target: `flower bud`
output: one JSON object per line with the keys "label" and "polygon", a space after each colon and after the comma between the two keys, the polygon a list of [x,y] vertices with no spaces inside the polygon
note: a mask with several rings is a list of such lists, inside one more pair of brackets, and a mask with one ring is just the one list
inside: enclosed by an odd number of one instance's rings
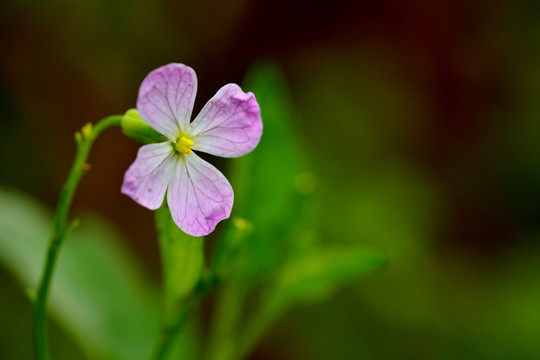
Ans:
{"label": "flower bud", "polygon": [[211,267],[215,275],[219,281],[227,280],[240,266],[245,254],[245,240],[253,233],[253,224],[246,220],[235,216],[232,220],[223,235],[216,251]]}
{"label": "flower bud", "polygon": [[124,134],[129,137],[135,140],[145,144],[153,143],[157,143],[167,141],[166,137],[155,130],[142,119],[136,109],[133,108],[126,111],[121,121],[121,127]]}

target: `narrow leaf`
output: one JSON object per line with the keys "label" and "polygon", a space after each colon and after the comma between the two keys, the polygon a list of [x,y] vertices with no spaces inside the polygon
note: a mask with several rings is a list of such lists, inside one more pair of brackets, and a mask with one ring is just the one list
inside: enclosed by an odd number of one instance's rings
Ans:
{"label": "narrow leaf", "polygon": [[[110,224],[94,216],[84,216],[81,225],[74,230],[63,246],[53,282],[49,306],[51,315],[68,331],[87,353],[90,359],[123,359],[130,360],[145,359],[149,356],[158,323],[158,303],[155,289],[140,271],[142,267],[128,249],[124,247],[120,235]],[[23,290],[31,293],[36,288],[43,263],[52,220],[52,212],[37,201],[16,190],[0,188],[0,262],[19,282]]]}

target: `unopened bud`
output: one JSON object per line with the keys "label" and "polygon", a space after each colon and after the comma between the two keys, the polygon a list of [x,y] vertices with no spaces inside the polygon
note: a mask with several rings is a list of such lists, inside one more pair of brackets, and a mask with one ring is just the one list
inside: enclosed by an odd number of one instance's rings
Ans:
{"label": "unopened bud", "polygon": [[153,143],[157,143],[167,141],[166,137],[155,130],[142,119],[136,109],[129,109],[122,118],[121,123],[121,127],[124,134],[129,137],[135,140],[145,144]]}

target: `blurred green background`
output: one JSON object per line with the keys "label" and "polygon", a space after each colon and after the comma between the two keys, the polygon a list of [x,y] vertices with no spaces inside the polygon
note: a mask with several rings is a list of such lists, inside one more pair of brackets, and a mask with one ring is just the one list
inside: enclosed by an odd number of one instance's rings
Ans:
{"label": "blurred green background", "polygon": [[[244,83],[245,90],[252,90],[244,79],[259,63],[271,63],[282,72],[283,93],[295,111],[287,115],[295,136],[282,139],[302,148],[311,172],[309,183],[316,186],[310,208],[320,218],[304,233],[325,243],[364,244],[388,254],[388,265],[381,271],[339,291],[327,300],[294,308],[283,316],[249,359],[540,359],[540,72],[540,2],[532,0],[468,1],[387,0],[383,1],[247,1],[55,1],[47,3],[28,1],[3,1],[0,6],[0,184],[23,191],[53,208],[74,154],[73,133],[83,125],[134,106],[140,82],[149,71],[168,62],[182,62],[194,68],[200,80],[195,112],[226,82]],[[113,128],[99,139],[91,155],[92,170],[83,180],[74,202],[74,214],[92,212],[108,218],[135,263],[121,265],[146,275],[150,284],[159,282],[159,257],[152,214],[119,192],[124,171],[134,159],[138,145]],[[7,267],[0,272],[0,358],[6,359],[30,358],[30,307]],[[61,319],[51,328],[52,342],[59,358],[80,358],[82,352],[61,325]],[[235,161],[207,157],[227,174]],[[24,224],[26,212],[15,207],[9,218]],[[41,267],[41,251],[29,267]],[[0,200],[7,204],[10,197],[4,193]],[[279,172],[270,182],[280,182]],[[156,312],[151,305],[143,311]]]}

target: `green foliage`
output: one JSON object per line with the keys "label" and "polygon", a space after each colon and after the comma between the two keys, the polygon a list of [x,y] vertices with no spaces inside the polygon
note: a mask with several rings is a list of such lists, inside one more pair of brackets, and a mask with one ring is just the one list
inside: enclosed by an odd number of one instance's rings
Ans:
{"label": "green foliage", "polygon": [[179,229],[172,219],[169,208],[165,205],[156,211],[156,222],[161,252],[164,283],[164,292],[167,315],[172,315],[177,307],[190,295],[199,281],[204,263],[204,237],[195,237],[188,235]]}
{"label": "green foliage", "polygon": [[[155,289],[138,270],[140,266],[131,253],[122,243],[120,234],[109,224],[94,216],[85,216],[81,226],[73,231],[63,248],[53,283],[49,309],[51,314],[74,338],[84,350],[90,359],[146,359],[149,355],[153,338],[157,330],[157,312],[158,306]],[[37,283],[43,261],[52,219],[50,211],[31,198],[13,189],[0,188],[0,261],[16,278],[24,290],[31,294]]]}
{"label": "green foliage", "polygon": [[152,359],[189,359],[197,357],[197,324],[189,319],[200,296],[196,289],[201,280],[204,263],[204,237],[194,237],[182,232],[174,222],[166,204],[156,211],[155,216],[161,254],[163,283],[161,327]]}
{"label": "green foliage", "polygon": [[[363,249],[357,245],[328,246],[319,242],[313,232],[318,215],[313,210],[313,193],[317,181],[316,176],[310,172],[299,131],[294,128],[295,117],[283,76],[276,66],[269,64],[258,64],[248,75],[245,87],[256,94],[262,113],[264,128],[263,136],[259,145],[252,153],[232,162],[232,181],[236,196],[235,213],[249,222],[252,232],[240,243],[243,248],[237,252],[236,265],[240,271],[234,272],[227,280],[213,319],[208,358],[216,360],[240,359],[245,357],[279,317],[293,305],[305,302],[320,301],[339,287],[348,284],[377,269],[385,262],[381,254]],[[232,230],[228,229],[225,233],[224,241]],[[218,250],[216,257],[224,257]]]}
{"label": "green foliage", "polygon": [[294,112],[290,103],[286,83],[277,67],[267,64],[261,64],[254,67],[247,77],[244,88],[255,93],[261,108],[264,129],[260,144],[253,152],[231,162],[231,182],[235,191],[235,214],[250,221],[254,227],[254,233],[246,243],[249,261],[247,265],[254,275],[280,262],[283,256],[291,248],[291,242],[287,239],[296,225],[294,220],[298,217],[299,193],[294,180],[305,171],[307,167],[298,131],[294,129]]}
{"label": "green foliage", "polygon": [[368,251],[363,247],[347,245],[348,246],[322,246],[301,254],[291,259],[282,267],[273,287],[269,289],[266,300],[271,306],[279,308],[290,303],[318,301],[333,293],[338,287],[349,284],[363,275],[371,273],[385,263],[386,259],[380,252]]}

